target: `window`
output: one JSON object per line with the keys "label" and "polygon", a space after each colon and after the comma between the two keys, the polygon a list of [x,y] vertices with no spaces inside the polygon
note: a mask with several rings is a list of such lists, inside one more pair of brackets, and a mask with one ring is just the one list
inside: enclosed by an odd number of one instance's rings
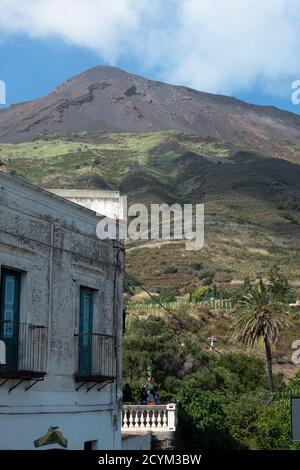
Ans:
{"label": "window", "polygon": [[96,440],[92,441],[85,441],[84,444],[84,450],[87,451],[96,450],[97,448],[98,441]]}
{"label": "window", "polygon": [[93,329],[93,310],[94,290],[82,287],[80,289],[80,311],[79,334],[79,373],[83,375],[87,376],[92,374],[92,365]]}
{"label": "window", "polygon": [[18,364],[18,348],[20,301],[20,285],[21,277],[20,272],[4,268],[1,271],[1,286],[0,293],[1,291],[0,308],[0,339],[4,341],[6,345],[6,368],[16,369]]}

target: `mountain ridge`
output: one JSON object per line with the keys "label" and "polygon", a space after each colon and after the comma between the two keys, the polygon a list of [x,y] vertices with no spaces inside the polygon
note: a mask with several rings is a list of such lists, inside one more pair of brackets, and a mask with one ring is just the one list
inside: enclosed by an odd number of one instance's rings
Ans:
{"label": "mountain ridge", "polygon": [[279,143],[283,140],[300,149],[300,116],[271,106],[262,106],[248,103],[233,97],[212,94],[192,89],[184,86],[174,85],[147,79],[138,75],[128,73],[115,67],[97,66],[67,80],[43,97],[30,101],[15,104],[0,111],[0,143],[15,143],[32,140],[38,137],[77,131],[130,132],[140,133],[172,130],[193,133],[203,137],[212,137],[247,147],[252,145],[262,147]]}
{"label": "mountain ridge", "polygon": [[[205,246],[200,252],[185,252],[184,244],[176,243],[164,244],[162,249],[156,242],[131,247],[127,256],[128,269],[142,277],[149,288],[173,290],[185,294],[202,285],[207,278],[228,290],[246,277],[253,281],[274,264],[278,264],[293,283],[299,287],[300,219],[300,116],[273,108],[248,104],[226,96],[209,94],[181,87],[151,81],[114,68],[96,67],[66,81],[45,97],[0,111],[0,158],[7,163],[8,171],[44,188],[111,189],[120,191],[128,196],[129,203],[205,203]],[[202,267],[198,274],[193,267],[200,263]]]}

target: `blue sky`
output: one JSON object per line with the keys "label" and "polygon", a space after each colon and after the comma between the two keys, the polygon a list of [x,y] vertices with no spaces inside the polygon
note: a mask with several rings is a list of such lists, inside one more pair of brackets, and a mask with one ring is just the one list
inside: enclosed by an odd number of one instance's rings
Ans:
{"label": "blue sky", "polygon": [[0,79],[5,81],[7,88],[7,104],[33,99],[44,95],[68,78],[98,64],[116,65],[128,71],[154,79],[190,86],[200,90],[230,95],[253,103],[277,106],[300,114],[300,107],[291,102],[291,83],[300,78],[300,4],[299,0],[284,1],[280,0],[243,0],[155,0],[151,2],[144,0],[63,0],[24,0],[20,2],[13,0],[0,0],[1,13],[0,22]]}

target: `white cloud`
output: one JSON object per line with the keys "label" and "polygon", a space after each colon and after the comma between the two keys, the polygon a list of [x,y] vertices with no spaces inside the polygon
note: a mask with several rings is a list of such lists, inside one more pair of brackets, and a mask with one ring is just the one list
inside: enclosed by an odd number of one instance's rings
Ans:
{"label": "white cloud", "polygon": [[121,54],[125,52],[125,48],[131,35],[136,35],[140,23],[141,13],[145,9],[146,0],[21,0],[0,0],[1,15],[0,20],[0,34],[25,34],[32,38],[44,38],[54,36],[61,38],[66,42],[91,49],[106,61],[113,64],[117,61]]}
{"label": "white cloud", "polygon": [[298,50],[300,37],[299,23],[300,17],[300,4],[298,0],[291,0],[287,2],[283,0],[199,0],[183,0],[181,4],[181,21],[180,28],[177,34],[176,49],[180,52],[180,59],[173,69],[167,71],[167,77],[173,76],[177,82],[184,82],[207,90],[231,92],[238,89],[250,87],[260,78],[268,88],[281,82],[286,76],[295,75],[300,71],[300,59]]}
{"label": "white cloud", "polygon": [[104,61],[114,65],[122,58],[127,58],[131,62],[138,62],[140,70],[155,69],[158,77],[174,83],[182,83],[202,90],[224,93],[233,93],[239,90],[251,88],[257,81],[270,92],[278,94],[282,86],[287,80],[300,78],[300,55],[298,51],[300,42],[300,0],[294,0],[182,0],[22,0],[0,0],[1,13],[0,20],[0,39],[12,34],[24,34],[33,38],[59,37],[66,42],[91,49]]}

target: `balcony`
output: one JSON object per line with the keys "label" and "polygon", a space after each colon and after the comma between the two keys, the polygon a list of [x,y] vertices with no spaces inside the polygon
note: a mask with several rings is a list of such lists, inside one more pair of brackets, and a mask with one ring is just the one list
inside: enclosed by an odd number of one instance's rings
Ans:
{"label": "balcony", "polygon": [[76,372],[74,375],[76,382],[93,382],[97,383],[102,382],[112,382],[116,376],[116,363],[115,340],[114,336],[95,333],[81,333],[75,335],[75,346]]}
{"label": "balcony", "polygon": [[122,422],[122,433],[132,433],[136,434],[148,432],[158,433],[159,432],[171,432],[176,431],[177,421],[177,403],[170,403],[163,405],[123,405]]}
{"label": "balcony", "polygon": [[6,365],[0,365],[0,377],[7,379],[18,379],[22,380],[39,379],[44,377],[46,373],[47,359],[48,331],[47,327],[26,323],[17,323],[9,321],[2,321],[0,324],[0,339],[5,342],[6,356]]}

